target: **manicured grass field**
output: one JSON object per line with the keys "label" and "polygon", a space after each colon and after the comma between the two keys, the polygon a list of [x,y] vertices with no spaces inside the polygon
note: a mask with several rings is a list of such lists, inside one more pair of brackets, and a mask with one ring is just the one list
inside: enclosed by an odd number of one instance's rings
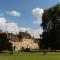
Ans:
{"label": "manicured grass field", "polygon": [[45,56],[43,53],[37,52],[18,52],[20,53],[9,54],[5,53],[1,54],[0,52],[0,60],[60,60],[60,52],[55,52],[57,53],[53,52],[54,53],[48,52]]}

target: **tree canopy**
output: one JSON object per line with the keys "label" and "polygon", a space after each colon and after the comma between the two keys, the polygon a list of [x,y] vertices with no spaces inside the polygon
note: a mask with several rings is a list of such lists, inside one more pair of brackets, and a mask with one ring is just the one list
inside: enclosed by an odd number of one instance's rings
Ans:
{"label": "tree canopy", "polygon": [[[59,49],[60,49],[60,4],[58,4],[48,9],[44,10],[44,12],[42,22],[43,32],[42,36],[43,38],[41,42],[42,43],[44,44],[41,45],[45,44],[43,45],[47,47],[47,50],[49,48],[53,50],[54,48],[54,50]],[[44,34],[45,34],[45,35],[44,36]],[[43,42],[44,40],[44,43]]]}
{"label": "tree canopy", "polygon": [[3,50],[7,50],[11,51],[12,49],[12,43],[10,43],[8,37],[7,39],[7,34],[5,33],[0,33],[0,49],[1,53]]}

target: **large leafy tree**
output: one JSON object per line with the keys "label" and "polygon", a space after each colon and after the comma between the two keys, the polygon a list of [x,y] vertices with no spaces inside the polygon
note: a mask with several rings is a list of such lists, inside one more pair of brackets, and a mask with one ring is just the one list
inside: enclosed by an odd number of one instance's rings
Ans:
{"label": "large leafy tree", "polygon": [[[44,10],[43,19],[42,19],[43,34],[42,34],[43,39],[42,39],[41,43],[43,43],[42,45],[46,46],[47,48],[50,48],[52,50],[60,49],[60,4],[58,4],[46,10]],[[44,34],[46,34],[44,35]],[[44,43],[43,42],[44,42]]]}
{"label": "large leafy tree", "polygon": [[0,52],[4,51],[2,50],[7,50],[11,51],[12,49],[12,43],[10,43],[8,37],[7,39],[7,34],[5,33],[0,33]]}

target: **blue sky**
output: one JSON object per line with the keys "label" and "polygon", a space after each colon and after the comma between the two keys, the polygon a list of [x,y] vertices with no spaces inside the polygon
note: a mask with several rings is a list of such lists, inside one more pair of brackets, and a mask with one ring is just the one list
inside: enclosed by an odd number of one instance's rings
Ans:
{"label": "blue sky", "polygon": [[[42,28],[40,26],[40,24],[34,24],[33,22],[37,20],[37,18],[34,14],[33,16],[32,10],[37,8],[42,9],[46,9],[58,3],[60,3],[60,0],[0,0],[0,17],[1,17],[5,18],[8,22],[16,23],[18,27],[30,28],[30,29],[34,30]],[[16,11],[13,13],[21,13],[15,16],[13,16],[11,15],[12,11]]]}

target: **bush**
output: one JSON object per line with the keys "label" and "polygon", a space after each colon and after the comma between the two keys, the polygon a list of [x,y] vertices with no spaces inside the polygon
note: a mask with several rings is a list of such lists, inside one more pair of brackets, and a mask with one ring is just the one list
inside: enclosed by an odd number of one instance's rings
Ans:
{"label": "bush", "polygon": [[23,46],[22,49],[22,51],[25,52],[29,52],[30,50],[30,48],[26,48],[26,50]]}

